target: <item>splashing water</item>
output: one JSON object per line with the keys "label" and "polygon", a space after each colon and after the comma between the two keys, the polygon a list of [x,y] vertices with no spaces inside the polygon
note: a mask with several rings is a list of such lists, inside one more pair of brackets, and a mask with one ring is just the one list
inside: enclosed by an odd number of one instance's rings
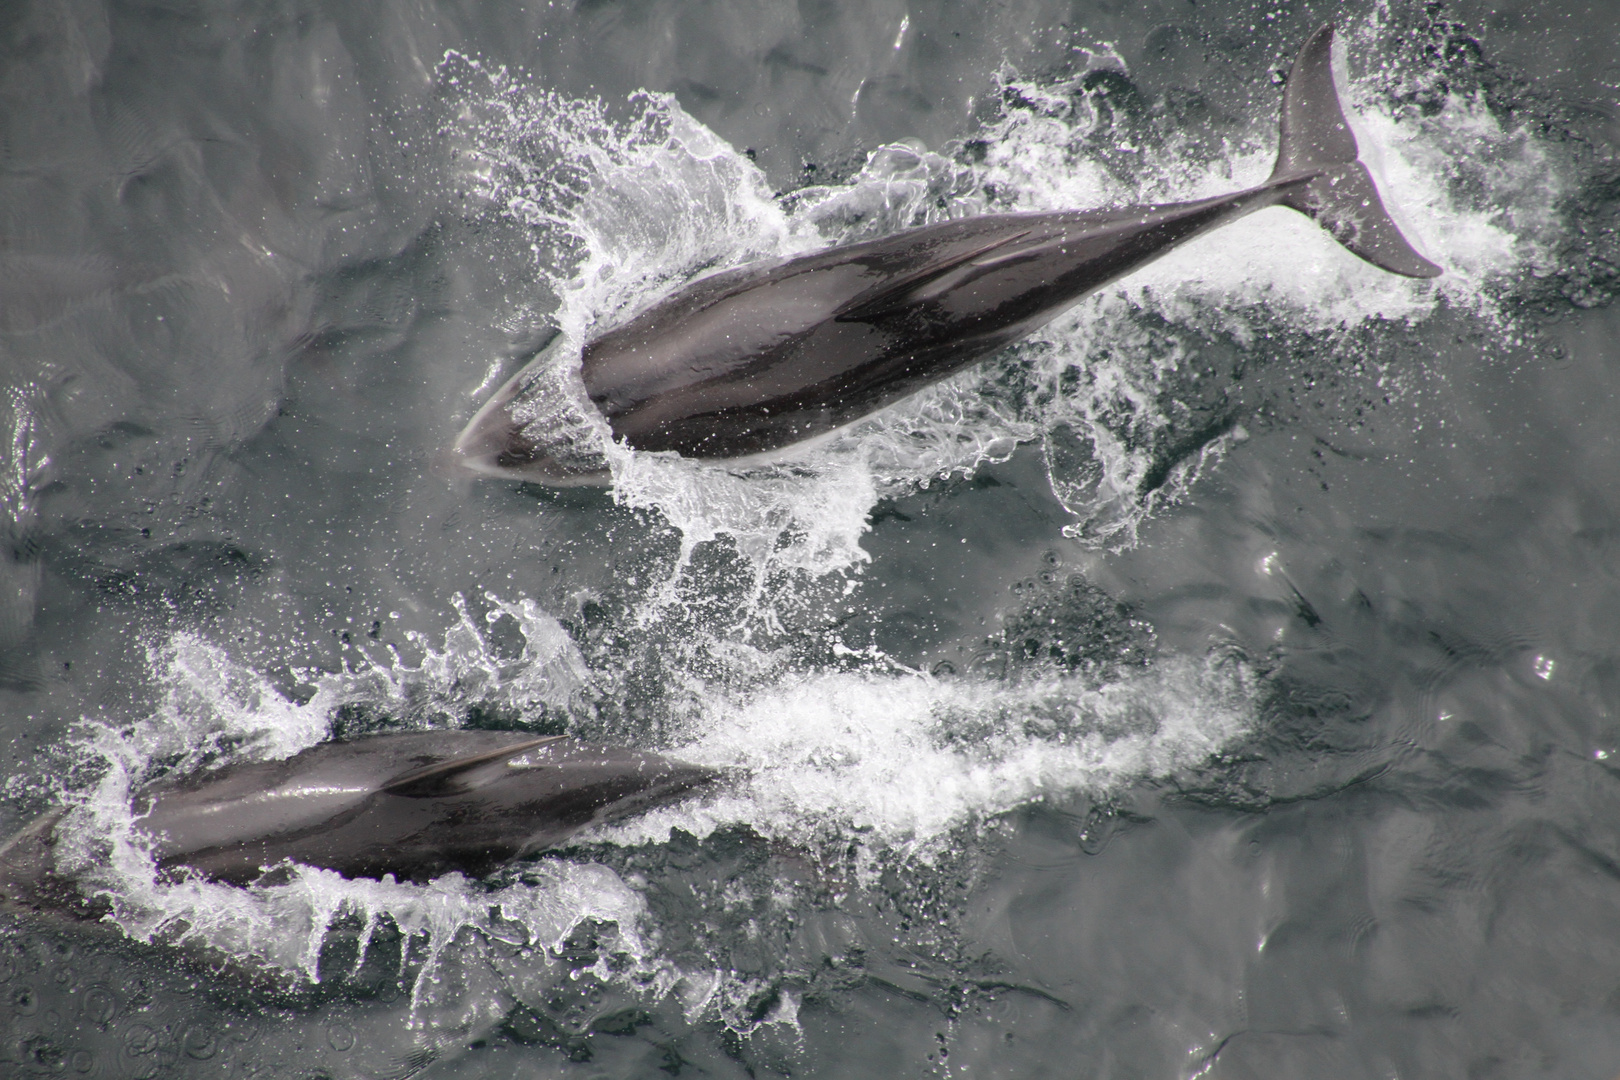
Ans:
{"label": "splashing water", "polygon": [[[482,883],[451,874],[427,885],[346,879],[330,871],[294,866],[278,883],[239,887],[161,876],[134,823],[131,795],[153,779],[227,761],[286,757],[325,738],[342,709],[357,702],[400,709],[400,727],[439,722],[489,700],[548,702],[567,709],[581,694],[582,663],[560,626],[528,602],[490,598],[490,618],[517,617],[526,644],[521,659],[501,660],[457,598],[458,620],[438,644],[418,641],[424,659],[309,676],[316,693],[300,705],[201,639],[181,634],[151,654],[154,674],[166,693],[152,715],[132,725],[84,724],[71,751],[102,764],[92,786],[78,793],[60,834],[60,867],[111,904],[110,919],[135,939],[195,947],[312,983],[323,978],[322,949],[336,923],[359,921],[357,970],[378,929],[388,924],[406,938],[400,960],[419,963],[413,983],[412,1021],[433,1029],[435,1010],[460,1007],[444,965],[499,969],[497,1003],[523,994],[511,988],[553,968],[564,943],[584,924],[602,925],[614,962],[598,958],[596,976],[642,994],[675,995],[693,1018],[707,1010],[745,1028],[792,1018],[739,1019],[751,984],[720,972],[682,968],[659,956],[642,895],[608,866],[552,857]],[[893,857],[924,861],[954,831],[1044,795],[1108,790],[1143,774],[1159,774],[1198,762],[1252,723],[1252,678],[1241,662],[1163,663],[1099,687],[1075,677],[1043,677],[1016,684],[867,673],[809,674],[734,696],[707,690],[705,723],[673,751],[680,758],[737,768],[738,781],[716,795],[595,831],[594,842],[614,848],[666,841],[674,828],[699,837],[734,824],[810,851],[828,845],[846,850],[855,834],[868,870]]]}
{"label": "splashing water", "polygon": [[[36,412],[35,387],[10,387],[0,402],[0,537],[18,552],[25,549],[28,533],[37,520],[33,494],[52,463],[44,450],[41,426]],[[43,569],[37,561],[15,557],[0,560],[0,648],[10,647],[25,638],[34,615],[35,600]]]}
{"label": "splashing water", "polygon": [[[1177,497],[1230,443],[1222,430],[1162,476],[1165,444],[1185,437],[1167,404],[1205,339],[1218,338],[1263,355],[1272,334],[1346,336],[1357,327],[1414,323],[1449,305],[1497,318],[1492,291],[1501,279],[1544,264],[1558,182],[1546,156],[1525,133],[1507,129],[1478,101],[1455,96],[1438,115],[1401,115],[1366,88],[1352,88],[1360,140],[1390,204],[1448,273],[1434,282],[1406,280],[1361,263],[1303,216],[1275,207],[1197,240],[1080,304],[1005,354],[762,469],[635,452],[614,443],[576,383],[581,344],[702,273],[766,257],[783,257],[961,215],[1197,199],[1262,182],[1274,159],[1272,120],[1261,143],[1228,147],[1215,161],[1183,132],[1159,133],[1133,146],[1086,87],[1094,68],[1127,77],[1117,56],[1092,57],[1086,69],[1061,80],[1002,78],[1002,114],[952,157],[909,144],[880,147],[849,179],[770,198],[762,172],[663,94],[630,101],[627,120],[610,119],[608,107],[524,88],[504,72],[451,53],[440,76],[462,111],[445,130],[467,147],[468,183],[499,213],[533,227],[536,254],[562,302],[551,316],[563,332],[552,357],[575,436],[611,467],[618,501],[658,510],[684,537],[676,577],[696,545],[729,534],[763,580],[769,567],[821,574],[860,566],[868,512],[878,500],[1009,455],[1020,441],[1044,441],[1056,495],[1079,520],[1068,534],[1092,545],[1118,548],[1133,543],[1140,520]],[[558,405],[530,402],[535,418]]]}
{"label": "splashing water", "polygon": [[662,809],[604,832],[621,843],[665,842],[673,826],[700,836],[726,824],[743,823],[766,835],[801,845],[844,842],[853,832],[872,848],[922,858],[954,830],[1046,796],[1105,792],[1141,776],[1166,774],[1204,760],[1253,724],[1253,678],[1241,663],[1171,660],[1096,688],[1077,678],[1047,678],[1015,686],[912,675],[898,678],[859,673],[821,674],[788,680],[741,702],[714,702],[715,719],[696,741],[679,750],[684,759],[743,769],[747,777],[723,795],[700,804]]}
{"label": "splashing water", "polygon": [[424,659],[415,667],[398,658],[339,673],[309,673],[315,693],[303,704],[285,699],[262,675],[239,667],[221,649],[190,635],[177,635],[148,657],[164,697],[152,715],[134,725],[82,724],[69,750],[102,764],[94,789],[81,793],[59,834],[59,866],[112,904],[111,919],[133,938],[192,945],[318,982],[321,945],[338,915],[358,915],[363,922],[360,956],[384,919],[410,941],[419,939],[427,953],[416,977],[417,996],[435,976],[441,959],[465,929],[504,940],[516,929],[524,948],[556,949],[583,920],[619,926],[618,948],[635,959],[647,952],[636,933],[643,906],[638,896],[605,867],[556,861],[538,864],[521,884],[493,889],[452,874],[426,887],[385,880],[348,880],[331,871],[295,866],[284,883],[240,888],[201,880],[160,878],[147,845],[133,825],[132,795],[161,774],[180,775],[226,761],[282,759],[327,738],[342,707],[360,703],[389,715],[392,728],[419,728],[464,715],[470,704],[517,706],[528,715],[569,707],[584,678],[583,662],[560,626],[526,599],[510,603],[493,596],[486,621],[515,618],[525,642],[520,658],[504,660],[488,647],[459,596],[454,598],[459,619],[437,647],[417,635]]}
{"label": "splashing water", "polygon": [[[1070,535],[1099,547],[1129,545],[1146,514],[1182,493],[1241,433],[1234,425],[1216,430],[1166,470],[1163,446],[1179,437],[1171,399],[1211,338],[1263,353],[1272,334],[1347,338],[1356,329],[1419,322],[1446,305],[1497,318],[1491,291],[1504,276],[1541,267],[1558,181],[1537,145],[1463,94],[1432,115],[1408,116],[1365,93],[1358,120],[1388,200],[1448,275],[1432,283],[1400,280],[1356,261],[1302,217],[1273,209],[1193,243],[1068,312],[1019,346],[769,467],[742,468],[632,451],[612,443],[577,381],[580,344],[700,274],[756,259],[786,256],[965,214],[1199,198],[1262,180],[1272,164],[1268,147],[1242,144],[1213,161],[1189,141],[1170,136],[1132,146],[1130,167],[1082,81],[1003,79],[1004,110],[966,150],[935,154],[913,144],[879,147],[850,178],[773,197],[755,166],[664,96],[644,95],[620,110],[531,90],[473,60],[450,53],[439,73],[455,114],[443,129],[458,151],[459,183],[532,235],[532,253],[559,306],[520,317],[555,322],[550,389],[527,406],[611,467],[619,502],[657,510],[683,537],[670,588],[698,545],[729,536],[754,567],[756,604],[773,569],[820,575],[861,567],[869,512],[876,502],[1042,442],[1054,492],[1077,518]],[[440,642],[409,635],[413,657],[377,654],[340,673],[308,673],[300,703],[200,638],[179,634],[151,654],[164,696],[152,714],[134,725],[86,725],[73,745],[105,766],[69,815],[63,863],[112,903],[112,918],[134,938],[189,943],[315,981],[333,922],[358,919],[361,954],[387,923],[418,944],[412,1015],[429,1026],[438,978],[452,961],[494,971],[483,1008],[500,1009],[588,922],[615,927],[598,975],[737,1025],[793,1021],[791,994],[768,1019],[741,1020],[748,980],[663,960],[640,886],[606,866],[557,857],[526,866],[519,878],[474,883],[453,875],[430,885],[346,880],[331,872],[297,868],[280,884],[242,888],[160,878],[132,826],[130,795],[155,778],[234,760],[285,758],[343,728],[458,726],[477,705],[574,727],[601,672],[592,672],[561,626],[531,601],[490,597],[485,623],[512,618],[525,641],[520,656],[499,653],[458,596],[455,623]],[[1255,677],[1241,662],[1168,659],[1105,683],[1055,675],[1014,683],[935,678],[903,671],[795,672],[781,679],[702,682],[674,755],[742,772],[726,791],[597,832],[593,841],[618,849],[742,824],[771,839],[808,848],[858,838],[869,868],[893,857],[928,861],[955,832],[1034,799],[1097,792],[1199,763],[1254,725]],[[1494,206],[1467,195],[1482,172]],[[740,646],[734,670],[762,660]]]}

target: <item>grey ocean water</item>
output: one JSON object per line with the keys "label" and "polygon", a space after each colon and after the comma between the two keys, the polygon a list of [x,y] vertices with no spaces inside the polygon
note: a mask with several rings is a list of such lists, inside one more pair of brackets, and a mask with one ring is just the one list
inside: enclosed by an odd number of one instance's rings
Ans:
{"label": "grey ocean water", "polygon": [[[0,926],[0,1077],[753,1077],[1616,1077],[1620,1070],[1620,334],[1612,299],[1620,269],[1620,32],[1603,5],[1110,3],[371,3],[11,1],[0,6],[0,710],[3,831],[71,805],[62,856],[114,909],[103,926],[5,916]],[[1382,275],[1279,208],[1212,235],[1079,307],[1027,343],[780,466],[741,471],[612,449],[613,488],[561,492],[468,476],[445,451],[494,386],[545,348],[564,372],[582,341],[702,271],[969,213],[1174,200],[1229,190],[1270,170],[1281,70],[1325,18],[1339,22],[1357,128],[1403,226],[1448,273],[1431,284]],[[129,791],[152,778],[376,731],[438,726],[565,731],[739,769],[720,793],[606,830],[489,881],[353,882],[312,870],[255,890],[158,879],[129,829]]]}

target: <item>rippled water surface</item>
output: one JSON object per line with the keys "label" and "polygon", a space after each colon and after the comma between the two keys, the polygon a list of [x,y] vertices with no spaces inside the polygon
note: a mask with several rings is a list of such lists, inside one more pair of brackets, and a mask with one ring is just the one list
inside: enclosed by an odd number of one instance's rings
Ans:
{"label": "rippled water surface", "polygon": [[[343,1078],[620,1076],[1593,1077],[1620,1076],[1620,376],[1617,37],[1608,15],[1573,1],[1536,5],[939,4],[79,2],[0,6],[0,706],[3,831],[65,806],[60,859],[112,912],[100,925],[0,915],[0,1076]],[[566,388],[581,344],[702,272],[970,214],[1195,199],[1264,179],[1275,151],[1279,76],[1310,29],[1337,19],[1358,135],[1403,226],[1447,272],[1433,283],[1396,278],[1356,261],[1302,217],[1273,208],[1186,246],[980,366],[775,465],[744,470],[603,446],[613,487],[562,491],[471,476],[446,451],[493,388],[538,355]],[[355,882],[315,869],[249,889],[159,878],[130,829],[130,791],[154,779],[228,761],[283,757],[328,738],[433,727],[515,728],[641,746],[732,770],[731,783],[480,881]]]}

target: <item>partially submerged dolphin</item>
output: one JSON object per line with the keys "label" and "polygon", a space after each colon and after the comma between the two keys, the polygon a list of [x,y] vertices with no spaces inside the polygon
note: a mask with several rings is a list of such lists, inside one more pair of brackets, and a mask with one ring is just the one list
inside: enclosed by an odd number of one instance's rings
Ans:
{"label": "partially submerged dolphin", "polygon": [[[617,440],[643,451],[673,451],[695,458],[738,458],[771,453],[853,422],[1027,335],[1082,297],[1195,237],[1265,207],[1284,205],[1312,217],[1354,254],[1393,273],[1421,278],[1442,273],[1407,242],[1386,212],[1339,104],[1330,65],[1334,28],[1328,23],[1310,36],[1291,69],[1283,96],[1279,157],[1271,178],[1256,188],[1192,202],[1101,210],[991,215],[954,220],[804,256],[747,265],[698,279],[584,346],[580,371],[586,392]],[[533,406],[551,357],[542,356],[512,378],[473,418],[455,444],[464,464],[476,471],[558,485],[606,482],[605,462],[580,451],[577,432],[556,432],[551,408]]]}
{"label": "partially submerged dolphin", "polygon": [[[537,738],[514,732],[445,731],[387,735],[316,746],[285,760],[242,764],[147,788],[135,797],[136,827],[146,838],[159,869],[172,874],[196,873],[216,881],[247,885],[293,862],[332,870],[351,877],[393,876],[421,883],[454,870],[476,876],[561,843],[588,826],[669,802],[720,777],[717,771],[630,749],[590,746],[566,737]],[[0,900],[25,907],[94,917],[99,906],[58,869],[54,850],[63,813],[46,815],[0,847]]]}

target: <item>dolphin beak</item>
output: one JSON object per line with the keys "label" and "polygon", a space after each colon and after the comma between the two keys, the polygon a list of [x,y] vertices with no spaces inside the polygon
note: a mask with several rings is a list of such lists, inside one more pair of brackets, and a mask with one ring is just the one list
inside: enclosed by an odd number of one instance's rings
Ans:
{"label": "dolphin beak", "polygon": [[464,467],[481,474],[503,477],[510,476],[515,467],[520,468],[534,459],[535,444],[524,437],[523,427],[512,415],[511,406],[516,395],[516,388],[509,384],[483,405],[459,435],[453,447],[459,461]]}
{"label": "dolphin beak", "polygon": [[554,487],[603,486],[610,482],[611,474],[598,455],[581,454],[565,433],[551,441],[546,437],[558,435],[542,419],[520,420],[513,412],[521,396],[530,389],[526,369],[503,386],[474,416],[455,441],[453,452],[459,464],[475,473],[509,480],[534,481]]}

